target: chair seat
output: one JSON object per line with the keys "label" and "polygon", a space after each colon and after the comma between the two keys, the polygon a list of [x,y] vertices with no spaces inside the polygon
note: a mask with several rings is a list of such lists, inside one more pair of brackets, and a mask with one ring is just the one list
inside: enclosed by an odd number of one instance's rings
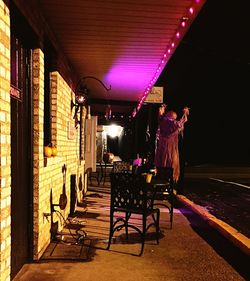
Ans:
{"label": "chair seat", "polygon": [[133,213],[134,214],[145,214],[149,215],[157,212],[159,210],[156,208],[150,209],[145,211],[143,210],[133,209],[119,208],[115,208],[115,212]]}

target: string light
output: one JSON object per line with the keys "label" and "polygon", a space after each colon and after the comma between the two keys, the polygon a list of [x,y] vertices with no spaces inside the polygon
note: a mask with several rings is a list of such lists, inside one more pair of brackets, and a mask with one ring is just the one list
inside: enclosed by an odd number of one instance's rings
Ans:
{"label": "string light", "polygon": [[193,14],[194,12],[194,11],[193,7],[190,7],[189,10],[190,14]]}
{"label": "string light", "polygon": [[[155,83],[156,82],[159,75],[160,70],[164,68],[161,65],[165,64],[166,65],[170,57],[173,53],[171,49],[171,48],[174,49],[176,45],[174,41],[179,40],[182,38],[180,30],[188,26],[188,21],[192,19],[190,19],[190,15],[193,16],[195,11],[194,7],[195,5],[199,5],[202,1],[198,0],[194,0],[194,5],[190,7],[189,8],[188,10],[189,16],[184,15],[181,19],[180,21],[180,25],[177,29],[173,40],[169,47],[167,48],[167,52],[165,52],[162,59],[161,58],[161,62],[156,71],[155,74],[151,80],[136,108],[134,110],[131,117],[135,117],[137,113],[140,109],[143,103],[143,102],[146,98],[148,93],[152,90],[154,82]],[[204,3],[207,0],[203,0]]]}

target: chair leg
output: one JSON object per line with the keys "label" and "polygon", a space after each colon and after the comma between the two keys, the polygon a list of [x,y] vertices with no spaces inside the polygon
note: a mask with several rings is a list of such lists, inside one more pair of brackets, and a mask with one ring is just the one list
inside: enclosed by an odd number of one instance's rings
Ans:
{"label": "chair leg", "polygon": [[170,225],[170,229],[172,229],[173,224],[173,220],[174,202],[173,194],[171,195],[170,196],[170,197],[164,199],[167,201],[168,201],[168,205],[166,204],[162,204],[162,206],[164,206],[168,209],[170,218],[169,217]]}
{"label": "chair leg", "polygon": [[146,223],[147,219],[146,215],[143,215],[143,229],[141,235],[141,245],[142,243],[141,248],[141,250],[139,255],[140,257],[143,253],[144,249],[145,238],[146,230]]}
{"label": "chair leg", "polygon": [[96,176],[97,180],[98,186],[100,186],[100,176],[98,171],[97,173],[97,178]]}
{"label": "chair leg", "polygon": [[126,236],[126,240],[128,240],[128,221],[130,217],[130,214],[127,212],[126,211],[125,225]]}
{"label": "chair leg", "polygon": [[160,220],[160,211],[158,208],[157,212],[156,227],[156,236],[157,244],[159,244],[159,240],[160,226],[159,228]]}
{"label": "chair leg", "polygon": [[106,249],[109,250],[111,243],[111,242],[113,235],[113,212],[111,212],[110,215],[110,223],[109,238],[108,245]]}
{"label": "chair leg", "polygon": [[173,213],[174,209],[173,204],[174,204],[173,199],[170,199],[170,211],[169,209],[170,213],[169,211],[170,215],[170,229],[172,229],[173,221]]}

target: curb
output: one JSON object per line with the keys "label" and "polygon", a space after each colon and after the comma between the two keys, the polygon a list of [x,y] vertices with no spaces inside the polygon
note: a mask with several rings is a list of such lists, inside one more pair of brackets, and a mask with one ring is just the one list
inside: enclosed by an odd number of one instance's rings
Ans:
{"label": "curb", "polygon": [[237,247],[246,254],[250,256],[250,239],[241,233],[236,229],[232,227],[223,221],[217,218],[208,212],[205,208],[201,206],[196,204],[185,197],[185,196],[176,194],[176,199],[192,209],[193,211],[199,215],[206,221],[207,221],[210,226],[218,230],[222,235],[228,239]]}

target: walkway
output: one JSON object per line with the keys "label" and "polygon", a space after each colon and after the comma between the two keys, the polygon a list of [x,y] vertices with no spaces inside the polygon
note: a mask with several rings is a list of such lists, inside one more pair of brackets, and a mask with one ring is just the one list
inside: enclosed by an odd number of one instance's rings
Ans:
{"label": "walkway", "polygon": [[[70,281],[74,280],[83,281],[132,281],[136,280],[143,281],[190,281],[208,280],[219,281],[228,281],[249,280],[250,275],[249,266],[249,258],[236,248],[216,231],[211,228],[195,214],[182,204],[175,207],[173,230],[169,229],[168,218],[168,213],[161,211],[161,227],[162,233],[159,245],[156,245],[154,240],[148,240],[145,245],[144,254],[140,257],[133,255],[139,253],[140,245],[136,243],[126,244],[122,243],[122,233],[118,233],[119,237],[109,251],[105,250],[109,231],[109,187],[107,183],[104,187],[94,187],[90,188],[86,198],[87,202],[87,210],[82,207],[78,208],[75,217],[71,219],[71,224],[77,223],[78,227],[71,227],[71,231],[78,230],[78,234],[86,233],[93,243],[88,253],[88,260],[84,261],[75,260],[42,260],[38,263],[26,264],[13,281]],[[69,230],[64,229],[66,236]]]}

